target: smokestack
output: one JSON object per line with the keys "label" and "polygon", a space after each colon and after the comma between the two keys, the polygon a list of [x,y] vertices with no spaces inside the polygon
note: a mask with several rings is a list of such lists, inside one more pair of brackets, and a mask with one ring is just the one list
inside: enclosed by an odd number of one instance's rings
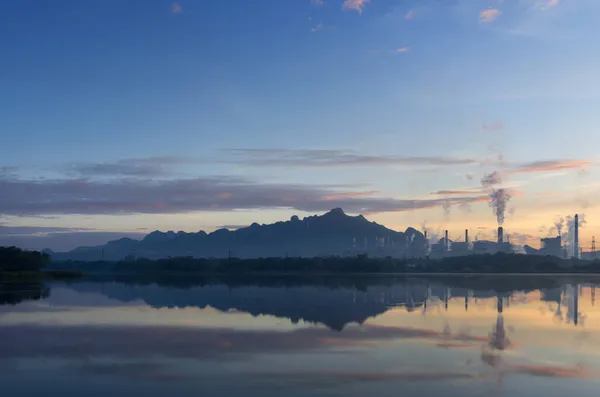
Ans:
{"label": "smokestack", "polygon": [[468,244],[469,242],[469,238],[468,229],[465,229],[465,243]]}
{"label": "smokestack", "polygon": [[448,230],[445,230],[444,246],[444,250],[447,251],[448,251],[449,247]]}
{"label": "smokestack", "polygon": [[575,214],[574,221],[574,235],[573,246],[574,244],[573,254],[575,258],[579,258],[579,238],[578,233],[579,221],[578,214]]}
{"label": "smokestack", "polygon": [[501,225],[499,228],[498,226],[497,239],[498,244],[502,244],[503,242],[503,228]]}

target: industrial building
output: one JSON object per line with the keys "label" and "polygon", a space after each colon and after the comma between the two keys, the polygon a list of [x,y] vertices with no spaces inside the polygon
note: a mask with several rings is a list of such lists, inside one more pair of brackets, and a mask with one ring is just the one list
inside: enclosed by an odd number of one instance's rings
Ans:
{"label": "industrial building", "polygon": [[540,254],[545,255],[550,255],[559,257],[563,257],[562,241],[561,236],[558,236],[553,238],[550,237],[541,239],[541,245]]}

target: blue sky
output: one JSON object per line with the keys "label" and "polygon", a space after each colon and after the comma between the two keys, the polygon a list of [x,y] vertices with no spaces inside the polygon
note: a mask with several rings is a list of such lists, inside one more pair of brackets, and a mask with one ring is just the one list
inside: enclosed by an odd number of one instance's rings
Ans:
{"label": "blue sky", "polygon": [[[493,228],[497,220],[487,202],[490,189],[506,188],[511,194],[505,228],[532,237],[551,225],[556,214],[586,213],[588,240],[595,229],[597,158],[600,93],[600,43],[597,39],[600,3],[592,0],[367,0],[155,1],[22,1],[5,4],[0,19],[0,110],[0,131],[4,144],[0,146],[0,183],[5,194],[0,197],[0,240],[52,234],[53,243],[83,232],[98,242],[123,233],[134,234],[155,230],[213,230],[224,225],[243,225],[323,212],[338,205],[350,213],[366,212],[372,219],[398,230],[427,223],[433,229]],[[483,189],[479,180],[497,170],[502,182]],[[450,213],[441,207],[450,200]]]}

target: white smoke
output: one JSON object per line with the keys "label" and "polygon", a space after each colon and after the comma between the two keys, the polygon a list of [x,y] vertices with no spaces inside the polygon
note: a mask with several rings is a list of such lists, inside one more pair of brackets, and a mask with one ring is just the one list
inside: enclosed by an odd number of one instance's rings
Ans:
{"label": "white smoke", "polygon": [[558,234],[558,236],[561,236],[562,238],[562,231],[564,227],[565,223],[565,220],[561,215],[557,216],[554,222],[554,227],[556,230]]}
{"label": "white smoke", "polygon": [[493,190],[490,194],[490,200],[489,204],[497,218],[497,222],[499,226],[503,226],[505,218],[506,206],[509,201],[512,197],[506,189],[500,188],[501,189]]}
{"label": "white smoke", "polygon": [[442,203],[442,208],[444,212],[444,216],[446,220],[448,220],[450,216],[451,208],[451,200],[447,198],[446,197]]}
{"label": "white smoke", "polygon": [[[566,231],[563,237],[563,244],[566,248],[567,252],[569,256],[576,256],[577,254],[575,251],[574,241],[575,235],[575,220],[574,216],[568,216],[565,218],[566,222]],[[587,222],[584,213],[578,215],[578,221],[580,229],[584,227]]]}

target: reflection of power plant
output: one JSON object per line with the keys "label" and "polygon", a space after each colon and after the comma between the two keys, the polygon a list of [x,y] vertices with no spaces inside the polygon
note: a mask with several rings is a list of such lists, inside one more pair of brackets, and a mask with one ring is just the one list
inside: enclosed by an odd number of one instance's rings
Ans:
{"label": "reflection of power plant", "polygon": [[[580,323],[579,302],[579,296],[581,293],[582,287],[579,285],[565,285],[564,287],[552,289],[541,289],[541,301],[552,302],[557,305],[554,313],[554,317],[557,321],[575,325],[576,326]],[[595,303],[595,287],[591,287],[590,290],[591,302],[593,306]],[[566,317],[562,317],[566,311]]]}

